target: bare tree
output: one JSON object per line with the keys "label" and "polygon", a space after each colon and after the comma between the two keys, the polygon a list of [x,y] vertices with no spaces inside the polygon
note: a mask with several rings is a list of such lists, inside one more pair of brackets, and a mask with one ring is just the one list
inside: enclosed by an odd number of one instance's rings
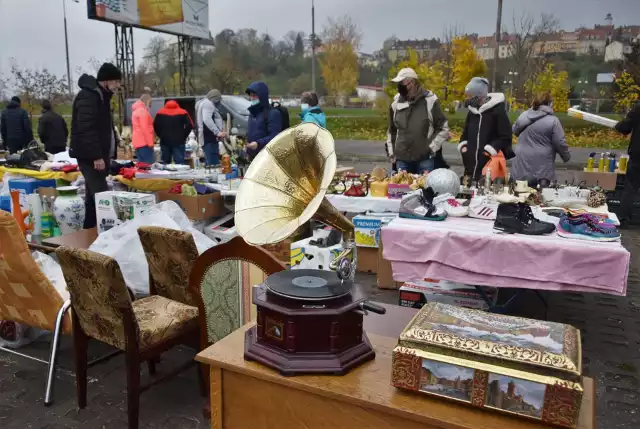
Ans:
{"label": "bare tree", "polygon": [[327,23],[324,28],[322,34],[322,38],[326,41],[330,41],[333,43],[344,43],[352,46],[353,50],[357,52],[361,45],[362,37],[362,33],[356,23],[347,14],[339,18],[328,18]]}
{"label": "bare tree", "polygon": [[447,26],[443,31],[441,48],[440,49],[440,60],[444,66],[444,101],[448,100],[450,89],[455,78],[455,74],[453,50],[453,41],[462,35],[462,28],[456,24]]}
{"label": "bare tree", "polygon": [[36,110],[39,102],[45,99],[55,102],[65,101],[68,97],[67,81],[66,76],[59,77],[45,69],[32,69],[19,67],[14,61],[11,67],[11,73],[13,84],[23,100],[30,114]]}

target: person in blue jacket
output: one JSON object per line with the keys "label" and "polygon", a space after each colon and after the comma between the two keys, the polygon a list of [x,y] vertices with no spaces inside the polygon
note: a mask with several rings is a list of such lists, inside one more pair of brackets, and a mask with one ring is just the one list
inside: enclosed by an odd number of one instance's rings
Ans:
{"label": "person in blue jacket", "polygon": [[252,159],[277,135],[282,131],[282,126],[283,122],[280,110],[271,107],[269,100],[269,93],[268,86],[262,82],[252,82],[246,90],[251,102],[249,109],[250,114],[248,126],[247,141],[249,142],[246,146],[248,156]]}
{"label": "person in blue jacket", "polygon": [[301,112],[300,117],[303,123],[314,123],[325,129],[326,127],[326,117],[319,105],[319,100],[317,94],[314,92],[303,92],[301,99]]}

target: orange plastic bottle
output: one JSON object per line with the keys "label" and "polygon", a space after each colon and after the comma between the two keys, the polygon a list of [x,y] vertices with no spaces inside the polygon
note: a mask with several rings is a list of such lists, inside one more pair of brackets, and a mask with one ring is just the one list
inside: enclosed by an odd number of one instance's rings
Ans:
{"label": "orange plastic bottle", "polygon": [[222,172],[225,174],[231,173],[231,164],[230,155],[226,154],[222,156],[221,162],[222,168]]}

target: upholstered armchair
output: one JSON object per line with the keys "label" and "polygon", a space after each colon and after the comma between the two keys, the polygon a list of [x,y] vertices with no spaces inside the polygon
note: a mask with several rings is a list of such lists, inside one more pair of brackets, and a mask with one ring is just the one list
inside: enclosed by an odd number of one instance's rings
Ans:
{"label": "upholstered armchair", "polygon": [[140,227],[138,232],[146,257],[149,267],[149,276],[150,294],[154,294],[186,304],[197,307],[197,301],[193,296],[188,286],[191,270],[198,256],[198,251],[192,235],[188,232],[158,227]]}
{"label": "upholstered armchair", "polygon": [[79,409],[87,406],[87,341],[92,338],[124,351],[126,356],[129,429],[138,429],[140,393],[148,387],[140,386],[141,362],[148,362],[150,374],[155,372],[155,361],[161,353],[179,344],[198,345],[198,308],[155,295],[132,301],[117,262],[111,258],[89,251],[62,247],[56,250],[71,295],[78,403]]}
{"label": "upholstered armchair", "polygon": [[[5,320],[53,332],[47,382],[45,394],[45,405],[51,405],[53,398],[53,385],[55,378],[56,362],[60,338],[60,334],[71,334],[71,318],[68,312],[71,303],[65,300],[36,264],[27,245],[24,235],[13,217],[6,212],[0,210],[0,320]],[[43,361],[7,348],[0,347],[0,350],[26,358],[41,362]]]}

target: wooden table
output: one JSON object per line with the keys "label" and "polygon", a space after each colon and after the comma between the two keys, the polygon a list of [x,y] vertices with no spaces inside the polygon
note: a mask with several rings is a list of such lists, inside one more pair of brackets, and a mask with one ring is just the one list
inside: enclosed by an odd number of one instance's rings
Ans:
{"label": "wooden table", "polygon": [[[416,311],[394,306],[385,306],[389,310],[386,316],[370,315],[365,317],[365,328],[376,351],[376,359],[363,365],[344,376],[308,376],[284,377],[259,363],[244,361],[244,332],[252,326],[246,325],[199,354],[197,360],[210,366],[211,424],[212,429],[287,429],[310,428],[336,429],[340,428],[397,429],[541,429],[550,427],[536,422],[481,410],[400,390],[391,386],[391,354],[401,331]],[[595,392],[593,379],[584,378],[585,390],[578,429],[595,429]]]}
{"label": "wooden table", "polygon": [[49,251],[53,251],[57,248],[63,246],[79,249],[87,250],[91,245],[97,239],[98,235],[96,227],[91,229],[81,230],[73,233],[51,238],[33,240],[28,243],[31,247],[37,250]]}

